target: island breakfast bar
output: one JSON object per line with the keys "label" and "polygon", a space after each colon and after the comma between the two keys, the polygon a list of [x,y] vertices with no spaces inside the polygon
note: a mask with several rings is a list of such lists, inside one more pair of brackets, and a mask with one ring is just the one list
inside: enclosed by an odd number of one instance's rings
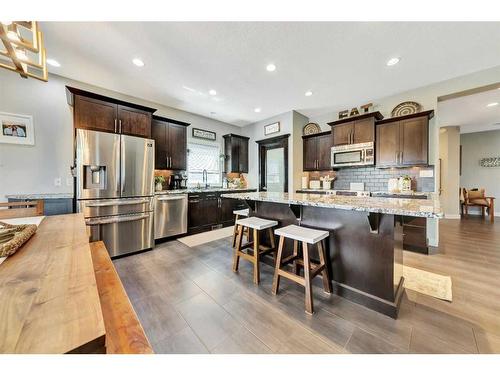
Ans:
{"label": "island breakfast bar", "polygon": [[[294,224],[329,231],[330,235],[327,241],[327,262],[336,294],[396,319],[404,289],[403,266],[403,234],[402,221],[405,216],[415,217],[436,218],[442,217],[438,201],[433,199],[409,199],[341,196],[312,194],[259,192],[260,193],[245,193],[223,194],[222,198],[245,200],[251,209],[251,215],[279,221],[278,227]],[[293,248],[287,243],[286,249]]]}

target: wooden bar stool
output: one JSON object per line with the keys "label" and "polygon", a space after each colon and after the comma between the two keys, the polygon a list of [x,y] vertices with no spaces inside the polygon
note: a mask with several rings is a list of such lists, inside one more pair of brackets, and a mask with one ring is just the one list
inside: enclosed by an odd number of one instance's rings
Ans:
{"label": "wooden bar stool", "polygon": [[[307,313],[312,314],[313,310],[312,286],[311,282],[314,277],[320,273],[322,275],[324,291],[328,293],[332,293],[332,288],[328,273],[328,269],[326,263],[326,255],[323,240],[329,236],[329,231],[318,230],[294,225],[290,225],[285,227],[277,229],[275,234],[280,236],[279,243],[272,290],[273,294],[277,294],[279,286],[280,277],[282,276],[295,282],[305,287],[305,308]],[[294,249],[293,254],[283,259],[282,257],[285,238],[291,238],[294,242]],[[317,244],[320,263],[318,264],[311,262],[308,244]],[[294,262],[295,270],[295,274],[281,268],[290,262]],[[302,242],[302,260],[299,254],[298,241]],[[304,271],[304,277],[300,277],[299,266],[303,267]]]}
{"label": "wooden bar stool", "polygon": [[[235,222],[233,233],[232,242],[232,246],[234,249],[236,245],[236,241],[238,233],[238,226],[236,223],[241,217],[248,217],[249,215],[249,209],[243,209],[239,210],[234,210],[233,213],[235,216]],[[250,240],[250,229],[247,227],[245,232],[248,243]]]}
{"label": "wooden bar stool", "polygon": [[[270,252],[274,252],[276,262],[276,247],[274,234],[272,228],[279,224],[277,221],[264,219],[256,217],[250,217],[248,218],[237,220],[236,225],[238,225],[238,235],[236,247],[234,251],[233,262],[233,271],[236,272],[238,271],[240,257],[250,261],[254,265],[253,280],[254,284],[259,284],[260,278],[260,267],[259,262],[261,256]],[[270,238],[271,246],[264,246],[260,244],[259,234],[267,228]],[[253,229],[253,241],[242,246],[242,239],[245,228]],[[253,254],[242,251],[253,246]]]}

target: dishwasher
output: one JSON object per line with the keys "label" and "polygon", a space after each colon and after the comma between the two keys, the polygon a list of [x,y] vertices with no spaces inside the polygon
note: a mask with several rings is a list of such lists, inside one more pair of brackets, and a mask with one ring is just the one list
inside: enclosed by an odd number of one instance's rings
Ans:
{"label": "dishwasher", "polygon": [[154,222],[154,238],[157,239],[179,235],[187,232],[187,219],[188,199],[187,194],[161,194],[155,195]]}

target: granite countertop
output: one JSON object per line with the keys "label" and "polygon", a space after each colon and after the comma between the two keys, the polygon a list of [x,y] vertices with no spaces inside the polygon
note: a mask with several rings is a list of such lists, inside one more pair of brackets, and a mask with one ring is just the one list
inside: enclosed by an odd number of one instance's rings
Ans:
{"label": "granite countertop", "polygon": [[72,194],[74,193],[37,193],[35,194],[14,194],[6,195],[4,196],[8,199],[30,199],[34,200],[49,199],[72,199],[74,195]]}
{"label": "granite countertop", "polygon": [[201,189],[193,188],[170,190],[156,191],[154,195],[172,194],[177,194],[196,193],[219,192],[243,192],[251,190],[258,190],[254,188],[219,188],[215,187],[213,188]]}
{"label": "granite countertop", "polygon": [[223,194],[222,197],[238,199],[299,205],[341,209],[348,210],[390,214],[408,216],[434,218],[441,218],[443,215],[437,199],[412,199],[394,198],[390,199],[378,197],[363,197],[341,196],[297,193],[284,193],[257,192],[253,193],[245,193]]}

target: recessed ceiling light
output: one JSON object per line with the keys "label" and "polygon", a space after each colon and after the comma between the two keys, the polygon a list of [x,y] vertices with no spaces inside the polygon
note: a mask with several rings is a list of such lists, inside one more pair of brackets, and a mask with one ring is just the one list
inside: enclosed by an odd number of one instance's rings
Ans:
{"label": "recessed ceiling light", "polygon": [[217,94],[216,90],[212,89],[210,91],[209,89],[209,94],[213,96],[217,95]]}
{"label": "recessed ceiling light", "polygon": [[261,108],[258,107],[254,109],[254,112],[259,113],[261,112]]}
{"label": "recessed ceiling light", "polygon": [[306,91],[305,93],[305,97],[306,95],[308,97],[313,95],[313,92],[309,90],[310,91]]}
{"label": "recessed ceiling light", "polygon": [[59,67],[62,65],[59,62],[53,59],[48,58],[46,61],[47,63],[48,64],[54,67]]}
{"label": "recessed ceiling light", "polygon": [[497,102],[493,102],[488,104],[487,103],[487,107],[492,107],[497,106],[500,104]]}
{"label": "recessed ceiling light", "polygon": [[267,71],[272,72],[276,70],[276,66],[273,64],[271,63],[267,65],[266,68]]}
{"label": "recessed ceiling light", "polygon": [[394,58],[389,59],[386,64],[388,66],[393,66],[399,63],[400,62],[400,58],[398,57],[392,57]]}
{"label": "recessed ceiling light", "polygon": [[134,65],[135,65],[139,67],[143,67],[145,64],[142,60],[138,58],[134,58],[132,61]]}

